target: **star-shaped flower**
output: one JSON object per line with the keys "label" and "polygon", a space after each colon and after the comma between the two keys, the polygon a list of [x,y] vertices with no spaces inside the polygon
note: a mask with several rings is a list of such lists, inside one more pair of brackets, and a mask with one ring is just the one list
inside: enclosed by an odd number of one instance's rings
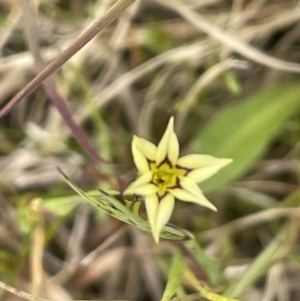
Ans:
{"label": "star-shaped flower", "polygon": [[154,239],[158,244],[161,230],[168,222],[173,211],[175,199],[196,203],[216,211],[216,207],[210,202],[205,197],[197,184],[211,177],[222,168],[232,162],[232,159],[220,159],[209,155],[201,154],[203,155],[192,154],[179,158],[179,144],[178,139],[174,131],[174,118],[171,116],[166,130],[161,140],[157,146],[145,139],[135,136],[133,137],[132,146],[133,159],[140,175],[122,194],[127,195],[137,194],[144,197],[148,219]]}

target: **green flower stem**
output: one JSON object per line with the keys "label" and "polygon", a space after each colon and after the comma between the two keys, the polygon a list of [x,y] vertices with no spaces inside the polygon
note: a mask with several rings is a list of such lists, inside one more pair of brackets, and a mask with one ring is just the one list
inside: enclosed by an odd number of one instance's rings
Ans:
{"label": "green flower stem", "polygon": [[215,286],[219,285],[225,282],[225,279],[221,271],[216,264],[205,252],[199,245],[195,239],[191,239],[193,240],[185,241],[184,246],[192,253],[194,257],[201,266],[204,269],[208,276],[211,284]]}

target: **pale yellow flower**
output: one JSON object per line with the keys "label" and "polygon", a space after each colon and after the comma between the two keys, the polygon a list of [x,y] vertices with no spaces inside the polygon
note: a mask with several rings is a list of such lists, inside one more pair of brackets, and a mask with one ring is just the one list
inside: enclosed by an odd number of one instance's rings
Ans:
{"label": "pale yellow flower", "polygon": [[179,143],[176,135],[174,131],[174,118],[171,116],[166,130],[161,140],[157,146],[145,139],[135,136],[133,137],[132,146],[133,159],[140,175],[122,194],[127,195],[136,194],[144,197],[148,219],[154,239],[158,243],[161,230],[168,222],[173,211],[175,199],[196,203],[216,211],[216,207],[210,202],[205,197],[197,184],[209,178],[216,173],[222,168],[233,161],[230,159],[221,159],[208,155],[202,155],[192,154],[179,158]]}

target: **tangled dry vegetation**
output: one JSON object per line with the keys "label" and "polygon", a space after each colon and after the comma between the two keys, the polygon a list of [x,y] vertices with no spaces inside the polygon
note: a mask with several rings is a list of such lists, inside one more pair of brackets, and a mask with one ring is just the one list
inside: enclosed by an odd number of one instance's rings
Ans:
{"label": "tangled dry vegetation", "polygon": [[[159,140],[170,115],[175,115],[177,133],[184,151],[191,149],[197,143],[195,134],[223,107],[241,102],[249,95],[264,88],[299,79],[300,67],[300,2],[295,0],[136,0],[112,23],[77,53],[54,74],[53,81],[59,94],[65,101],[76,123],[84,130],[90,142],[101,156],[115,164],[107,165],[92,158],[81,148],[55,106],[51,104],[49,90],[39,87],[0,121],[0,280],[17,288],[50,300],[103,299],[160,300],[166,282],[170,258],[176,248],[183,251],[186,262],[200,279],[208,282],[205,270],[181,244],[167,241],[155,246],[151,236],[116,220],[86,204],[63,184],[56,168],[60,167],[87,191],[96,187],[122,189],[136,176],[130,151],[131,138],[134,133],[154,141]],[[252,266],[251,272],[238,297],[243,301],[300,301],[299,208],[298,178],[300,125],[299,110],[295,109],[294,115],[286,119],[266,146],[262,155],[238,177],[206,195],[220,208],[216,215],[194,205],[178,204],[171,222],[192,231],[206,251],[219,265],[228,281],[213,289],[223,293]],[[116,1],[108,0],[54,0],[20,1],[2,0],[0,4],[1,23],[0,46],[0,102],[1,108],[40,71],[98,19]],[[182,299],[202,299],[191,289],[186,289],[187,296],[182,292]],[[18,300],[16,296],[2,290],[0,300]]]}

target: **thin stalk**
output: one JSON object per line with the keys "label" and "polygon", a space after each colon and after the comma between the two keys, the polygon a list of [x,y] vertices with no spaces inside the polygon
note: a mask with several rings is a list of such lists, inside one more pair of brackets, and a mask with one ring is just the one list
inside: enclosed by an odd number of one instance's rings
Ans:
{"label": "thin stalk", "polygon": [[16,104],[29,95],[38,87],[42,84],[42,82],[46,79],[57,70],[90,41],[100,32],[107,26],[113,22],[127,7],[136,0],[119,0],[109,9],[101,19],[96,22],[84,33],[69,47],[64,51],[53,61],[44,69],[30,82],[18,93],[0,110],[0,118],[4,116],[12,110]]}

